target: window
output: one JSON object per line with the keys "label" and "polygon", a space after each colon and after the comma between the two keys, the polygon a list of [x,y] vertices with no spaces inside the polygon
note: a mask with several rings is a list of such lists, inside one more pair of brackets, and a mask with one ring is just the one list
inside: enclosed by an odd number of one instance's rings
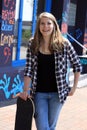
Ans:
{"label": "window", "polygon": [[[32,22],[33,6],[33,0],[29,0],[23,1],[23,4],[21,0],[17,0],[16,3],[16,9],[15,20],[14,35],[14,39],[13,50],[12,61],[13,59],[13,64],[17,63],[17,64],[21,62],[19,61],[23,62],[21,61],[25,60],[26,56],[26,52],[29,39],[31,36],[31,28]],[[23,13],[22,11],[23,9]]]}

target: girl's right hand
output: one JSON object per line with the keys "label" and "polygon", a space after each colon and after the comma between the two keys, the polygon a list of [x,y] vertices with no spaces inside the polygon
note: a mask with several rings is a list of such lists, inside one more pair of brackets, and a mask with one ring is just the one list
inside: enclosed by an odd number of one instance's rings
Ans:
{"label": "girl's right hand", "polygon": [[26,101],[27,99],[27,98],[31,97],[29,96],[27,91],[25,91],[23,92],[18,93],[14,96],[13,94],[13,98],[15,98],[19,97]]}

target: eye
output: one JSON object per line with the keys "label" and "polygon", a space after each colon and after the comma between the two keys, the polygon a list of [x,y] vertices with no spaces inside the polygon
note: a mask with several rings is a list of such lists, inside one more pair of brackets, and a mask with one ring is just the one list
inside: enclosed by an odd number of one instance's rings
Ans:
{"label": "eye", "polygon": [[49,22],[46,24],[50,25],[53,23]]}
{"label": "eye", "polygon": [[42,25],[44,25],[44,22],[39,23]]}

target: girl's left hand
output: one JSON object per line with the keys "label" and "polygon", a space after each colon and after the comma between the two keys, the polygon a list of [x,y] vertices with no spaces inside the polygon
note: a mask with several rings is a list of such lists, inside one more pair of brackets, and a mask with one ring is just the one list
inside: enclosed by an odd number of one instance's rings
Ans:
{"label": "girl's left hand", "polygon": [[70,92],[69,92],[68,96],[73,96],[76,90],[76,88],[74,87],[72,87]]}

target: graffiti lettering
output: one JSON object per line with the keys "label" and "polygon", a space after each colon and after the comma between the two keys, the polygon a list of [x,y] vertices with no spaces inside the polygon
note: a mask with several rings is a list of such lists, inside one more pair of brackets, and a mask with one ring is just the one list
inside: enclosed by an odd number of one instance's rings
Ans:
{"label": "graffiti lettering", "polygon": [[82,33],[83,32],[79,29],[77,29],[76,32],[76,39],[79,39],[81,37]]}
{"label": "graffiti lettering", "polygon": [[0,16],[1,22],[1,45],[4,45],[5,43],[9,45],[9,47],[12,42],[13,44],[13,35],[14,31],[13,33],[14,29],[15,17],[15,8],[16,0],[3,0],[2,12],[2,16]]}
{"label": "graffiti lettering", "polygon": [[[76,32],[76,38],[77,40],[81,37],[82,33],[83,32],[79,29],[76,29],[75,34]],[[74,42],[74,40],[69,37],[68,39],[72,42]],[[71,32],[70,35],[73,36],[74,36],[74,33]]]}
{"label": "graffiti lettering", "polygon": [[[10,95],[10,91],[9,93],[8,88],[10,84],[10,77],[7,78],[6,74],[4,74],[3,77],[4,78],[0,80],[0,89],[2,89],[4,91],[6,99],[7,98],[8,99]],[[3,79],[4,79],[4,80],[3,81]]]}
{"label": "graffiti lettering", "polygon": [[60,23],[61,25],[62,20],[63,22],[67,22],[67,18],[68,16],[66,12],[64,13],[62,13],[62,18],[57,21],[59,25]]}
{"label": "graffiti lettering", "polygon": [[2,32],[1,37],[1,42],[3,46],[5,43],[8,43],[9,47],[13,42],[13,40],[14,36],[12,35],[4,35]]}
{"label": "graffiti lettering", "polygon": [[12,86],[13,90],[12,88],[11,93],[12,94],[15,96],[18,92],[22,92],[23,90],[23,84],[25,83],[21,82],[20,77],[18,74],[14,79],[14,82]]}
{"label": "graffiti lettering", "polygon": [[11,0],[5,0],[3,1],[4,3],[4,7],[7,8],[11,9],[12,10],[14,8],[15,2]]}
{"label": "graffiti lettering", "polygon": [[6,10],[2,10],[2,19],[4,20],[8,20],[8,23],[11,19],[13,22],[14,25],[15,12],[16,11]]}
{"label": "graffiti lettering", "polygon": [[14,21],[13,20],[9,20],[9,24],[14,24]]}
{"label": "graffiti lettering", "polygon": [[[60,24],[63,22],[61,21],[66,22],[67,22],[68,16],[66,12],[66,10],[63,14],[62,12],[62,19],[60,19],[57,21],[59,25]],[[75,30],[76,36],[77,41],[82,35],[82,32],[80,28],[79,28]],[[62,26],[62,29],[65,34],[67,30],[67,25],[65,29],[65,26],[63,26],[64,24]],[[72,42],[74,42],[72,38],[71,40],[70,36],[68,39]],[[73,36],[75,34],[71,32],[70,35]]]}
{"label": "graffiti lettering", "polygon": [[62,18],[63,22],[67,22],[68,16],[66,10],[63,14],[62,12]]}
{"label": "graffiti lettering", "polygon": [[13,29],[13,25],[9,25],[8,26],[7,21],[2,21],[2,23],[1,30],[4,31],[12,31]]}
{"label": "graffiti lettering", "polygon": [[68,25],[66,23],[62,23],[61,29],[62,33],[65,33],[63,34],[67,33],[67,31]]}
{"label": "graffiti lettering", "polygon": [[3,63],[6,64],[8,62],[9,58],[11,55],[11,51],[9,47],[5,47],[4,50],[4,55],[6,58],[5,62]]}

